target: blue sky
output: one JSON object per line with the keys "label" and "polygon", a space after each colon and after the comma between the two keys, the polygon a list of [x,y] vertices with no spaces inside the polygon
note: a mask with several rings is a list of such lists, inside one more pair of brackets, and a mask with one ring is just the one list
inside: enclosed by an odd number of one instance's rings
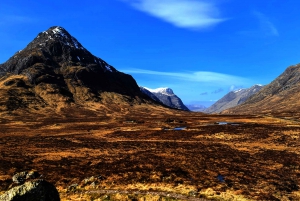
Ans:
{"label": "blue sky", "polygon": [[281,1],[277,0],[262,1],[258,0],[247,1],[235,0],[103,0],[99,1],[93,0],[77,1],[55,0],[42,2],[31,0],[26,1],[16,0],[12,1],[2,0],[0,4],[0,42],[1,46],[0,63],[3,63],[18,50],[22,49],[41,32],[55,25],[62,26],[93,54],[101,58],[113,66],[118,70],[132,75],[139,85],[150,88],[169,87],[182,99],[185,104],[200,103],[207,106],[222,97],[231,90],[249,87],[255,84],[268,84],[278,76],[289,66],[300,62],[300,29],[299,25],[300,19],[299,11],[300,1],[294,0]]}

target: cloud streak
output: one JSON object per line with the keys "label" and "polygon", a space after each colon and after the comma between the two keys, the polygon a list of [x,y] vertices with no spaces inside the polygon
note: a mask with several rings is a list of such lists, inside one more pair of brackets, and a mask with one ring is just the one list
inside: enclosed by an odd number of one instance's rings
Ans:
{"label": "cloud streak", "polygon": [[273,23],[262,13],[257,11],[256,11],[253,13],[255,17],[259,20],[260,28],[264,33],[265,35],[270,36],[279,36],[279,33],[277,29]]}
{"label": "cloud streak", "polygon": [[37,20],[30,18],[26,16],[14,15],[6,15],[4,16],[0,16],[0,25],[12,25],[24,23],[33,23],[37,21]]}
{"label": "cloud streak", "polygon": [[147,70],[140,69],[136,69],[132,68],[134,69],[126,69],[120,70],[126,73],[133,74],[144,74],[148,75],[165,76],[175,79],[183,81],[194,82],[212,84],[228,85],[239,84],[243,83],[244,84],[249,82],[249,80],[245,78],[237,76],[220,73],[206,71],[188,72],[166,72]]}
{"label": "cloud streak", "polygon": [[252,37],[264,38],[277,37],[280,35],[278,30],[276,27],[266,15],[262,13],[257,11],[253,11],[251,15],[252,17],[251,19],[253,20],[254,19],[256,23],[256,27],[252,28],[254,29],[239,31],[238,33],[245,36]]}
{"label": "cloud streak", "polygon": [[220,17],[220,12],[216,5],[211,2],[202,0],[141,0],[122,0],[133,7],[139,10],[161,19],[178,27],[192,29],[202,29],[210,27],[222,22],[226,20],[226,19]]}

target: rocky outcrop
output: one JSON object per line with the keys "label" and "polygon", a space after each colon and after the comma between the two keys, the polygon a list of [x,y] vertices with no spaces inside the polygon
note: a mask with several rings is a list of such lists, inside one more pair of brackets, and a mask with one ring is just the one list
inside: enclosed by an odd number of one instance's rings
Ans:
{"label": "rocky outcrop", "polygon": [[0,200],[3,201],[60,201],[59,193],[58,192],[56,188],[50,183],[46,181],[42,180],[38,180],[34,181],[29,181],[19,186],[14,187],[6,192],[4,194],[0,195]]}
{"label": "rocky outcrop", "polygon": [[29,171],[25,171],[17,173],[12,177],[12,181],[16,184],[18,185],[5,192],[4,194],[0,195],[0,200],[3,201],[59,201],[60,199],[59,194],[55,186],[45,180],[39,179],[40,175],[37,171],[33,170]]}
{"label": "rocky outcrop", "polygon": [[39,177],[41,175],[36,171],[33,170],[29,171],[25,171],[18,173],[17,173],[12,177],[12,181],[17,184],[23,184],[26,180],[31,179],[35,179]]}

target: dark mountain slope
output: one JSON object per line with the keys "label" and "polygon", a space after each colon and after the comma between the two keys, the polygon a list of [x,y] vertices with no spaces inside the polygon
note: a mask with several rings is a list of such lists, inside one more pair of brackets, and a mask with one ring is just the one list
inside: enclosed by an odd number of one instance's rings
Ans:
{"label": "dark mountain slope", "polygon": [[[55,26],[50,28],[46,31],[39,33],[37,37],[22,50],[13,55],[8,61],[0,65],[0,97],[3,97],[0,102],[2,111],[9,110],[14,110],[20,108],[31,108],[39,109],[49,106],[53,108],[59,108],[72,105],[80,105],[84,107],[89,103],[93,103],[130,104],[153,103],[150,99],[141,92],[135,80],[129,75],[118,71],[101,59],[93,55],[87,50],[72,36],[63,28]],[[119,98],[112,97],[117,95]],[[109,95],[106,93],[113,93]]]}

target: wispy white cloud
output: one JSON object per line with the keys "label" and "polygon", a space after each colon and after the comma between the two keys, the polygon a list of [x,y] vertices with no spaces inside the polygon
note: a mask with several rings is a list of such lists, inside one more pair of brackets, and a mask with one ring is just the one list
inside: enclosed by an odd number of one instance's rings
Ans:
{"label": "wispy white cloud", "polygon": [[218,8],[212,1],[202,0],[121,0],[128,3],[135,8],[139,10],[161,19],[174,25],[178,27],[184,28],[195,29],[200,29],[207,28],[222,22],[227,19],[220,17],[220,12]]}
{"label": "wispy white cloud", "polygon": [[257,11],[253,11],[252,14],[252,19],[255,19],[256,21],[256,26],[249,30],[244,30],[239,32],[239,34],[252,37],[260,37],[258,38],[265,37],[275,37],[279,36],[279,32],[277,28],[276,27],[266,15],[262,13]]}
{"label": "wispy white cloud", "polygon": [[250,81],[246,78],[227,74],[212,72],[207,71],[187,72],[168,72],[156,71],[140,69],[136,69],[132,68],[133,69],[126,69],[120,70],[126,73],[133,74],[144,74],[156,76],[162,76],[183,81],[194,82],[218,85],[227,85],[229,86],[239,84],[246,84]]}
{"label": "wispy white cloud", "polygon": [[264,33],[265,35],[270,36],[279,36],[279,33],[277,29],[273,23],[269,20],[267,16],[260,12],[256,11],[253,12],[253,13],[255,17],[259,20],[260,28]]}
{"label": "wispy white cloud", "polygon": [[206,71],[200,71],[194,72],[188,71],[174,72],[158,71],[141,69],[133,68],[124,68],[119,70],[126,73],[131,74],[140,86],[152,88],[153,89],[161,87],[169,87],[186,103],[193,101],[206,101],[219,99],[231,90],[228,90],[233,86],[244,86],[248,87],[253,85],[254,80],[239,76],[221,73]]}
{"label": "wispy white cloud", "polygon": [[23,23],[33,23],[37,21],[37,20],[26,16],[14,15],[4,15],[0,16],[0,25],[13,25]]}

